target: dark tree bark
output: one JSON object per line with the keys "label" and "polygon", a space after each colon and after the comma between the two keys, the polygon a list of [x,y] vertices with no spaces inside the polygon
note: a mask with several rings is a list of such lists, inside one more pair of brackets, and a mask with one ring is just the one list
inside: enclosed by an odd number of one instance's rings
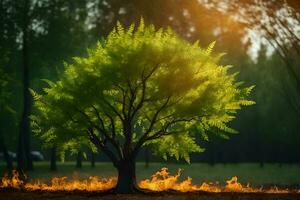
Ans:
{"label": "dark tree bark", "polygon": [[51,150],[50,166],[50,168],[51,171],[56,171],[57,170],[56,155],[56,147],[52,147]]}
{"label": "dark tree bark", "polygon": [[4,158],[6,162],[7,169],[12,169],[13,167],[12,160],[9,154],[8,153],[8,152],[5,145],[4,144],[2,148],[3,152]]}
{"label": "dark tree bark", "polygon": [[19,171],[23,171],[25,168],[25,163],[24,146],[24,137],[22,133],[22,131],[19,131],[18,143],[17,154],[17,167]]}
{"label": "dark tree bark", "polygon": [[93,152],[91,152],[91,159],[90,157],[91,161],[91,167],[94,168],[95,166],[95,153]]}
{"label": "dark tree bark", "polygon": [[22,30],[23,34],[22,53],[23,65],[22,70],[23,74],[23,110],[20,123],[19,130],[19,137],[17,154],[18,158],[17,160],[19,169],[23,169],[32,170],[33,166],[32,161],[30,149],[30,123],[29,118],[31,107],[31,95],[29,90],[30,86],[29,75],[29,51],[28,47],[29,33],[29,0],[24,0],[23,15],[23,25]]}
{"label": "dark tree bark", "polygon": [[209,156],[208,161],[209,165],[214,166],[215,164],[215,147],[214,142],[211,142],[209,145],[209,150],[210,148],[209,152]]}
{"label": "dark tree bark", "polygon": [[148,147],[145,147],[145,167],[148,168],[149,168],[150,157],[150,153]]}
{"label": "dark tree bark", "polygon": [[13,167],[12,159],[8,153],[8,151],[3,137],[1,133],[0,134],[1,134],[0,137],[0,146],[3,153],[4,159],[6,163],[7,169],[12,169]]}
{"label": "dark tree bark", "polygon": [[82,168],[82,152],[80,151],[78,151],[76,159],[76,168]]}
{"label": "dark tree bark", "polygon": [[126,159],[119,161],[117,168],[118,172],[118,180],[117,185],[115,189],[117,193],[133,193],[137,191],[138,191],[138,189],[136,181],[136,171],[135,160],[132,158],[128,158],[130,159]]}

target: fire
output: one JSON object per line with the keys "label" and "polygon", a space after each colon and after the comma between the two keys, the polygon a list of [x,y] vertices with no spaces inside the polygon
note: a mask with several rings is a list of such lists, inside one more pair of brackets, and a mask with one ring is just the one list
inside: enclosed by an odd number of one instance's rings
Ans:
{"label": "fire", "polygon": [[20,180],[19,175],[17,171],[13,171],[13,174],[11,179],[6,175],[3,177],[1,182],[0,183],[0,188],[16,188],[18,189],[23,188],[30,191],[38,190],[53,191],[71,191],[75,190],[90,191],[104,191],[108,190],[112,188],[116,185],[117,181],[117,177],[105,178],[101,178],[94,176],[90,176],[88,180],[82,180],[84,181],[77,180],[73,180],[69,181],[66,177],[55,177],[51,179],[50,183],[45,183],[39,180],[37,180],[33,182],[24,183],[24,182]]}
{"label": "fire", "polygon": [[[153,191],[160,191],[173,190],[181,192],[193,192],[198,191],[215,192],[213,193],[222,192],[242,192],[249,193],[254,192],[277,193],[287,193],[289,192],[300,193],[300,189],[296,190],[281,189],[274,187],[269,189],[257,188],[250,187],[249,184],[245,186],[238,182],[238,178],[235,176],[230,179],[231,180],[226,181],[226,185],[222,186],[217,183],[208,183],[204,182],[198,185],[194,185],[192,182],[192,178],[188,177],[186,180],[182,181],[179,180],[182,171],[180,168],[175,175],[170,175],[170,174],[167,168],[163,168],[157,172],[149,179],[143,180],[139,182],[139,187],[143,189],[147,189]],[[31,191],[39,190],[50,191],[72,191],[76,190],[85,191],[105,191],[115,187],[117,181],[116,177],[105,178],[101,178],[94,176],[89,177],[87,180],[68,180],[67,177],[55,177],[48,183],[43,182],[38,180],[31,182],[26,183],[20,179],[19,175],[17,171],[13,171],[12,177],[10,179],[6,174],[2,179],[0,183],[0,188],[8,188],[25,189]]]}
{"label": "fire", "polygon": [[274,187],[269,189],[257,188],[250,187],[249,184],[245,186],[238,182],[238,178],[235,176],[230,179],[226,181],[226,185],[222,186],[217,183],[209,183],[203,182],[202,184],[196,185],[192,184],[192,178],[187,176],[187,179],[181,182],[178,180],[181,174],[181,170],[178,170],[177,174],[173,176],[169,174],[168,168],[162,168],[161,170],[152,175],[151,179],[147,179],[140,182],[139,186],[144,189],[149,189],[155,191],[173,190],[183,192],[205,191],[208,192],[243,192],[247,193],[252,192],[278,193],[296,192],[300,194],[300,189],[294,191],[285,189],[281,189]]}
{"label": "fire", "polygon": [[222,186],[217,183],[209,183],[203,182],[202,184],[196,185],[192,184],[192,178],[188,176],[186,180],[179,182],[179,178],[181,174],[181,170],[179,169],[176,175],[170,175],[167,168],[162,168],[161,170],[152,175],[151,179],[147,179],[140,182],[139,185],[141,188],[150,190],[157,191],[173,190],[183,192],[193,192],[198,191],[215,192],[213,193],[220,192],[242,192],[247,193],[254,192],[277,193],[282,193],[295,192],[300,193],[300,189],[294,191],[285,189],[281,189],[274,187],[269,189],[257,188],[250,187],[249,184],[245,186],[238,182],[238,178],[235,176],[230,179],[226,181],[226,185]]}

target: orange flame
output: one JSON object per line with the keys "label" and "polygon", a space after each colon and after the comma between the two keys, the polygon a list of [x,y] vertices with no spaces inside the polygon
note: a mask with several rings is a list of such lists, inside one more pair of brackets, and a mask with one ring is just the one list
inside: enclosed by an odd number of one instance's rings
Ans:
{"label": "orange flame", "polygon": [[[230,179],[231,180],[226,181],[226,185],[222,186],[217,183],[203,183],[199,185],[194,185],[192,182],[192,178],[188,177],[185,181],[179,181],[181,173],[181,169],[178,170],[177,174],[171,176],[167,168],[163,168],[157,172],[149,179],[143,180],[139,182],[139,188],[146,189],[154,191],[160,191],[173,190],[183,192],[203,191],[216,193],[217,192],[254,192],[277,193],[287,193],[289,192],[300,193],[300,189],[296,190],[281,189],[274,187],[269,189],[257,188],[252,188],[249,184],[245,186],[238,182],[238,178],[235,176]],[[94,176],[89,177],[89,179],[81,181],[75,180],[68,181],[66,177],[56,177],[52,178],[51,182],[47,184],[41,181],[37,180],[33,182],[25,183],[20,179],[17,171],[13,171],[12,178],[9,178],[7,174],[3,177],[0,183],[0,188],[14,188],[18,189],[22,188],[31,191],[37,190],[54,191],[71,191],[75,190],[88,191],[105,191],[115,187],[117,181],[117,177],[105,178],[101,178]]]}
{"label": "orange flame", "polygon": [[298,190],[278,189],[280,188],[274,187],[269,189],[257,188],[252,188],[249,184],[245,186],[238,182],[238,178],[235,176],[230,179],[226,183],[225,187],[220,185],[217,183],[208,183],[204,182],[200,185],[196,185],[192,184],[192,178],[189,177],[185,180],[180,183],[179,179],[181,172],[180,168],[175,176],[170,175],[167,168],[162,168],[161,170],[152,175],[151,179],[147,179],[140,182],[139,185],[141,188],[156,191],[173,190],[183,192],[203,191],[210,192],[243,192],[247,193],[252,192],[278,193],[296,192],[300,194],[300,189]]}
{"label": "orange flame", "polygon": [[37,180],[33,182],[25,183],[21,180],[20,180],[18,172],[14,170],[13,173],[11,180],[7,174],[3,177],[0,183],[0,188],[16,188],[18,189],[23,188],[30,191],[38,190],[53,191],[70,191],[74,190],[93,191],[104,191],[112,188],[116,185],[117,181],[117,177],[112,177],[107,179],[105,178],[100,178],[95,176],[91,176],[88,180],[78,181],[80,180],[73,180],[69,181],[68,182],[67,177],[55,177],[51,179],[51,183],[49,184],[42,182],[39,180]]}

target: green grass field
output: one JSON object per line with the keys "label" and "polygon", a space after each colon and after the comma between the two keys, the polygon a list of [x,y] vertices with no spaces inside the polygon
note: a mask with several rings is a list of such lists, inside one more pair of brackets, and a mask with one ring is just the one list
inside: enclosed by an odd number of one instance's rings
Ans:
{"label": "green grass field", "polygon": [[[168,167],[173,175],[179,168],[183,169],[182,176],[182,180],[188,176],[193,177],[193,183],[198,184],[204,181],[209,182],[215,182],[217,181],[221,184],[225,184],[225,181],[229,179],[233,176],[237,176],[240,182],[244,184],[250,183],[250,185],[257,186],[265,185],[292,186],[300,186],[300,164],[285,164],[281,167],[277,164],[267,164],[262,168],[256,163],[230,164],[217,164],[213,166],[206,164],[194,163],[196,164],[175,164],[155,163],[151,163],[147,169],[144,163],[137,163],[137,174],[138,180],[148,178],[156,171],[163,167]],[[48,180],[55,176],[65,176],[76,179],[84,179],[90,176],[98,176],[102,177],[115,176],[116,172],[112,164],[104,162],[97,162],[95,168],[91,168],[90,163],[84,161],[82,169],[75,169],[75,162],[58,163],[58,170],[54,172],[49,171],[49,162],[36,162],[34,171],[27,173],[31,179],[39,179],[47,181]],[[3,163],[0,164],[0,173],[3,174]]]}

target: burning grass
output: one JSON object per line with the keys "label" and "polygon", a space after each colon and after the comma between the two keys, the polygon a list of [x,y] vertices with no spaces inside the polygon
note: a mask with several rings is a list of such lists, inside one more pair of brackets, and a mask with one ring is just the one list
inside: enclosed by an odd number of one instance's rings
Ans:
{"label": "burning grass", "polygon": [[[256,188],[249,185],[243,185],[239,183],[237,177],[233,177],[227,181],[225,186],[223,186],[218,183],[208,183],[204,182],[198,185],[192,183],[192,178],[188,177],[186,180],[180,181],[179,179],[182,171],[178,170],[177,174],[173,175],[170,174],[167,168],[163,168],[152,175],[150,179],[146,179],[139,182],[139,188],[157,192],[167,191],[190,192],[195,192],[200,191],[214,193],[226,193],[230,192],[245,193],[300,193],[300,189],[284,189],[275,187],[269,188]],[[88,191],[92,192],[97,191],[106,191],[112,188],[117,184],[117,177],[103,178],[92,176],[85,180],[70,180],[66,177],[55,177],[49,182],[44,182],[39,180],[35,180],[30,182],[25,182],[21,180],[17,171],[13,171],[12,176],[5,175],[0,182],[0,187],[5,188],[24,189],[28,191]]]}
{"label": "burning grass", "polygon": [[0,186],[2,188],[8,188],[25,189],[31,191],[37,190],[54,191],[71,191],[75,190],[88,191],[104,191],[108,190],[112,188],[116,185],[117,181],[117,177],[105,178],[100,178],[96,176],[91,176],[86,180],[68,180],[67,177],[55,177],[51,179],[50,183],[46,183],[39,180],[34,180],[36,181],[26,183],[20,179],[18,171],[13,171],[11,179],[8,175],[3,176]]}

